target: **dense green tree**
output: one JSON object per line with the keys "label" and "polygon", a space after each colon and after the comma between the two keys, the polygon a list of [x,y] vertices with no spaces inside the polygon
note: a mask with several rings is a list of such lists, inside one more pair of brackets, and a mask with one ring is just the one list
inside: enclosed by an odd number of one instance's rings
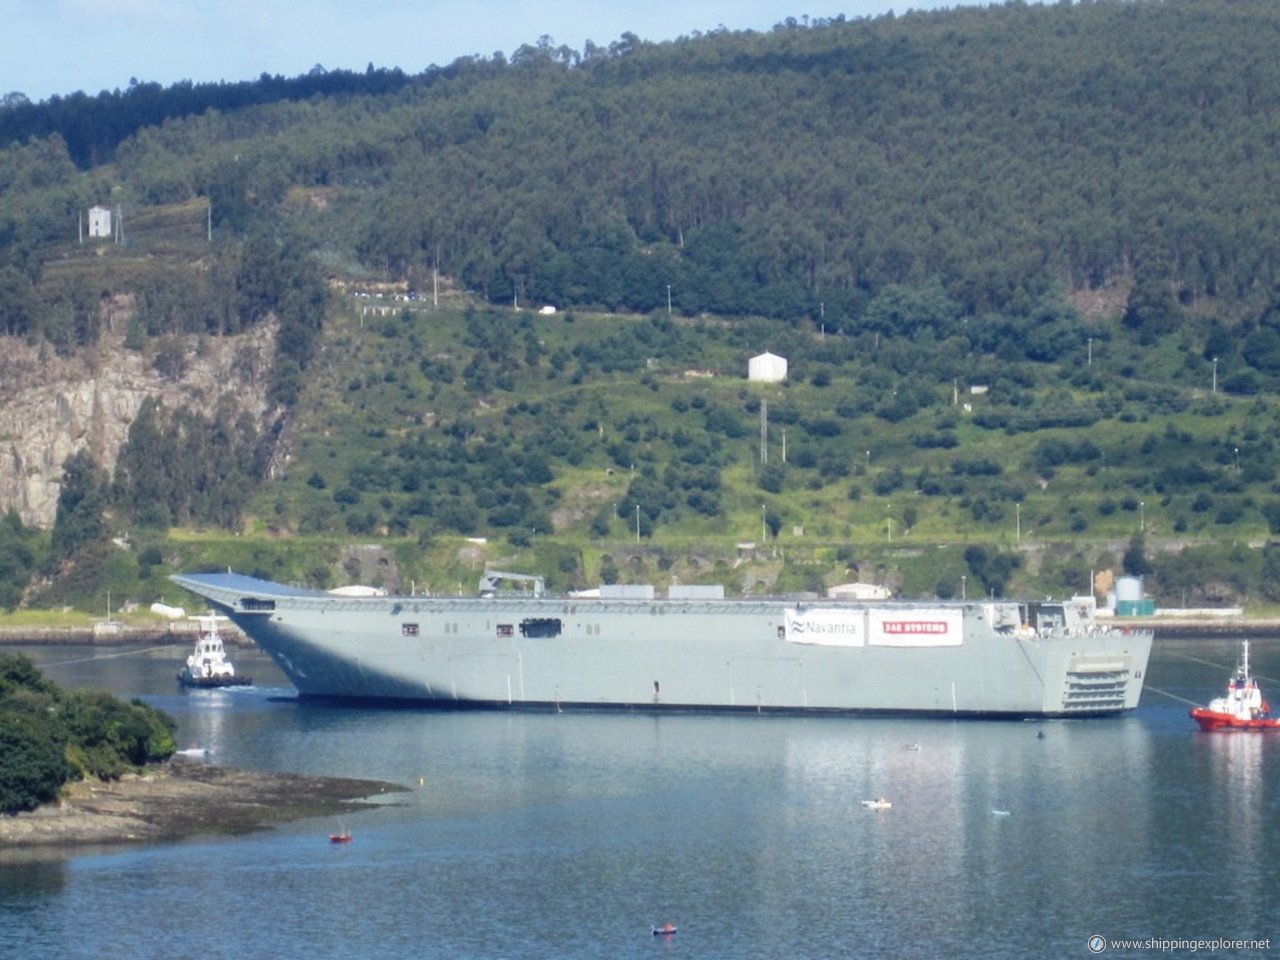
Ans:
{"label": "dense green tree", "polygon": [[30,276],[12,265],[0,265],[0,328],[0,332],[8,336],[21,336],[32,332],[37,326],[35,297]]}
{"label": "dense green tree", "polygon": [[28,656],[0,655],[0,813],[12,813],[54,800],[63,784],[76,775],[116,777],[129,770],[170,757],[174,751],[173,733],[177,726],[171,717],[136,700],[127,704],[103,692],[77,691],[69,695],[42,675]]}
{"label": "dense green tree", "polygon": [[757,482],[761,490],[772,493],[778,493],[782,491],[786,476],[786,468],[784,464],[771,463],[763,466],[759,473]]}
{"label": "dense green tree", "polygon": [[1262,372],[1274,375],[1280,373],[1280,330],[1269,327],[1252,331],[1245,340],[1241,353],[1246,363]]}
{"label": "dense green tree", "polygon": [[171,481],[167,473],[172,467],[174,454],[162,417],[159,400],[148,397],[142,404],[130,427],[127,441],[122,447],[115,467],[113,487],[113,499],[132,514],[138,522],[148,525],[167,525],[173,518],[171,507]]}
{"label": "dense green tree", "polygon": [[992,596],[1003,596],[1007,585],[1014,573],[1021,565],[1021,557],[1015,554],[993,551],[981,545],[969,545],[964,552],[964,559],[970,571],[981,585],[985,593]]}
{"label": "dense green tree", "polygon": [[1273,544],[1268,544],[1263,553],[1263,565],[1261,581],[1261,592],[1268,601],[1273,603],[1280,600],[1280,548]]}
{"label": "dense green tree", "polygon": [[175,748],[172,736],[177,727],[172,719],[139,701],[126,703],[102,691],[78,690],[66,696],[59,711],[71,741],[71,754],[77,765],[87,774],[102,779],[117,778],[129,770],[172,755]]}
{"label": "dense green tree", "polygon": [[1122,568],[1125,573],[1132,576],[1143,576],[1151,572],[1151,564],[1146,554],[1146,545],[1144,533],[1137,533],[1131,539],[1122,559]]}
{"label": "dense green tree", "polygon": [[62,786],[70,776],[71,768],[65,757],[65,745],[50,729],[50,725],[33,716],[24,715],[12,710],[0,709],[0,814],[9,814],[31,809],[55,799]]}
{"label": "dense green tree", "polygon": [[1158,337],[1172,332],[1178,326],[1180,311],[1167,275],[1157,268],[1138,270],[1135,282],[1130,292],[1122,319],[1126,327],[1135,331],[1148,342]]}
{"label": "dense green tree", "polygon": [[195,521],[233,529],[239,522],[246,498],[260,480],[263,466],[257,428],[252,419],[238,412],[228,397],[221,398],[209,418],[184,406],[168,414],[155,399],[144,400],[118,456],[111,491],[113,504],[135,522],[148,527]]}
{"label": "dense green tree", "polygon": [[1280,500],[1271,499],[1261,506],[1262,512],[1268,523],[1268,530],[1272,535],[1276,535],[1280,534]]}
{"label": "dense green tree", "polygon": [[91,454],[83,449],[68,456],[63,465],[63,475],[51,538],[52,553],[51,560],[60,561],[70,557],[87,544],[102,540],[108,534],[104,512],[107,504],[105,476]]}
{"label": "dense green tree", "polygon": [[24,525],[16,510],[10,508],[0,519],[0,608],[12,610],[17,607],[25,589],[39,565],[41,550],[37,531]]}
{"label": "dense green tree", "polygon": [[39,709],[43,709],[43,704],[56,698],[59,692],[57,686],[43,675],[29,656],[18,654],[1,654],[0,659],[0,700],[8,700],[18,693],[23,691],[38,695],[40,699]]}

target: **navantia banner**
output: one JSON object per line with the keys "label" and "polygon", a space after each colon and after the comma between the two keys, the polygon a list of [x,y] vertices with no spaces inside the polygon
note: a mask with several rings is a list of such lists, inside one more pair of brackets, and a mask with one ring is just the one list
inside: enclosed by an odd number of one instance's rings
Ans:
{"label": "navantia banner", "polygon": [[868,610],[868,644],[876,646],[924,647],[961,645],[963,641],[962,613],[958,610],[937,608],[933,609],[922,608],[916,609],[882,610]]}
{"label": "navantia banner", "polygon": [[857,611],[815,608],[807,610],[786,609],[785,614],[785,639],[789,642],[806,644],[855,647],[864,646],[866,641],[866,614],[864,610]]}

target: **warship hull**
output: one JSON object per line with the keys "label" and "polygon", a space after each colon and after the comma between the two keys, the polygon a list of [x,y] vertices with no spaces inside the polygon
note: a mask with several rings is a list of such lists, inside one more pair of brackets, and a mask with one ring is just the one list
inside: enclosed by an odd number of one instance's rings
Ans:
{"label": "warship hull", "polygon": [[1094,621],[1091,598],[1033,604],[1009,602],[913,603],[754,599],[668,599],[508,597],[336,596],[229,573],[176,575],[171,579],[217,606],[277,663],[303,697],[408,702],[456,707],[878,713],[1019,717],[1097,716],[1119,713],[1137,707],[1152,641],[1151,632],[1117,629]]}

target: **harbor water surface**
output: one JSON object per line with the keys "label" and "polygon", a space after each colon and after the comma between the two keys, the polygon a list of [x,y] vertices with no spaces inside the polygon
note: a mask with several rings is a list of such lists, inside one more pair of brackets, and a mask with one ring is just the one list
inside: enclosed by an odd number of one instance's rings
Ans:
{"label": "harbor water surface", "polygon": [[[1280,734],[1200,733],[1185,711],[1221,692],[1239,651],[1233,641],[1156,641],[1140,709],[1119,719],[1033,722],[898,718],[470,712],[306,705],[266,659],[237,659],[237,668],[256,676],[254,688],[182,692],[174,679],[186,649],[127,651],[45,647],[24,649],[63,686],[101,688],[155,705],[177,718],[179,746],[209,749],[210,761],[236,767],[389,780],[408,789],[343,820],[354,842],[330,845],[337,821],[304,820],[246,836],[0,861],[0,957],[115,958],[339,958],[389,956],[471,958],[1090,957],[1090,936],[1110,940],[1271,940],[1280,947]],[[1252,663],[1264,691],[1280,702],[1280,641],[1252,645]],[[1106,956],[1151,956],[1110,942]],[[671,922],[675,936],[653,936],[651,927]],[[891,808],[870,810],[861,801],[882,797]]]}

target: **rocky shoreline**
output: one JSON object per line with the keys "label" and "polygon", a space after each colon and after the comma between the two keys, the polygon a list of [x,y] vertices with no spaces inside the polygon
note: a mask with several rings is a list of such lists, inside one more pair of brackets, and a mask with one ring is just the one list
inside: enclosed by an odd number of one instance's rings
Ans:
{"label": "rocky shoreline", "polygon": [[406,787],[381,781],[236,770],[178,756],[169,762],[111,782],[89,781],[69,784],[60,802],[18,815],[0,816],[0,862],[16,856],[29,858],[34,853],[66,854],[69,849],[177,840],[202,835],[237,835],[265,829],[274,824],[311,817],[337,815],[380,804],[375,798],[406,791]]}

